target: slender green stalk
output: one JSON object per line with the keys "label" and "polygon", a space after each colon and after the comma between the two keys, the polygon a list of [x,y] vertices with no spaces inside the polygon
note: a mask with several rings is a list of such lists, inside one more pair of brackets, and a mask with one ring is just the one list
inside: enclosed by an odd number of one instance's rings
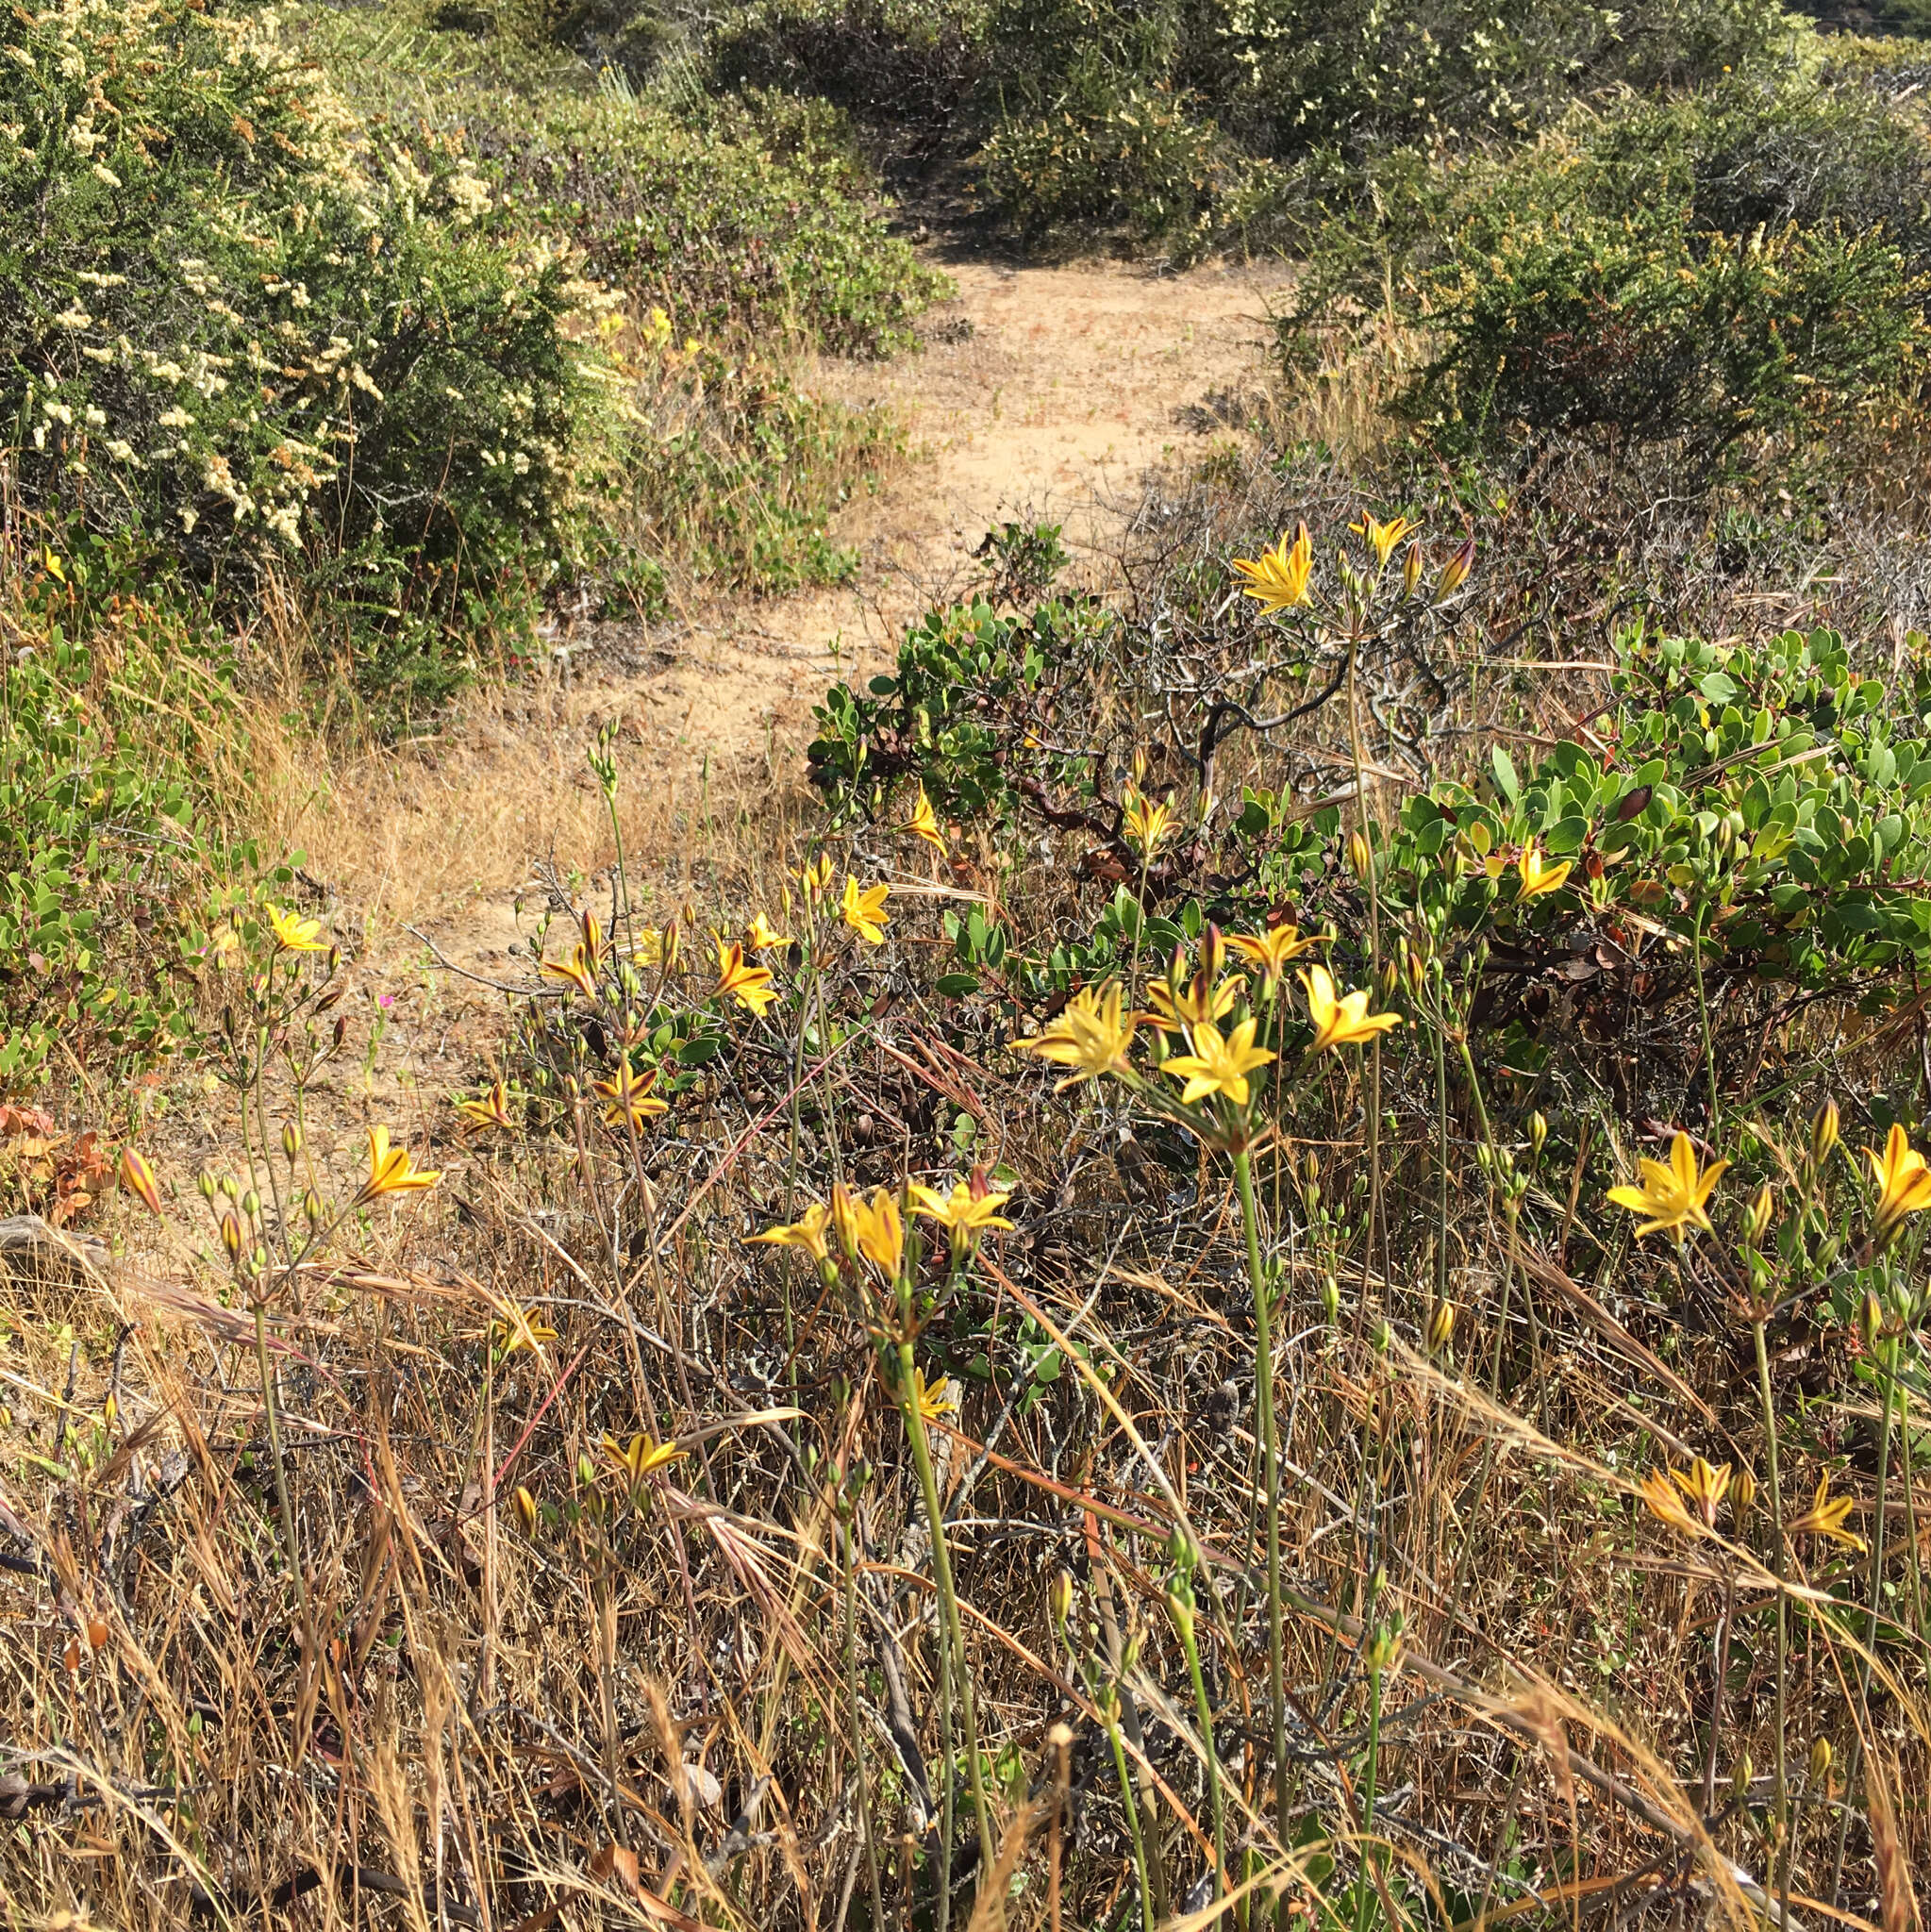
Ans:
{"label": "slender green stalk", "polygon": [[1429,1028],[1435,1064],[1438,1142],[1438,1221],[1436,1235],[1435,1293],[1438,1307],[1447,1300],[1451,1180],[1450,1175],[1448,1086],[1446,1073],[1445,1025],[1439,1023]]}
{"label": "slender green stalk", "polygon": [[[1859,1704],[1868,1714],[1873,1664],[1882,1601],[1883,1566],[1886,1551],[1886,1521],[1895,1368],[1895,1342],[1890,1364],[1873,1348],[1883,1383],[1883,1397],[1880,1415],[1874,1521],[1871,1540],[1871,1558],[1867,1597],[1868,1618],[1859,1667]],[[1839,1896],[1850,1810],[1846,1805],[1840,1823],[1830,1894],[1833,1905]],[[1846,1788],[1856,1783],[1861,1756],[1861,1727],[1854,1727],[1854,1739]]]}
{"label": "slender green stalk", "polygon": [[1906,1535],[1911,1557],[1910,1571],[1913,1620],[1921,1649],[1931,1640],[1926,1632],[1922,1557],[1915,1503],[1909,1387],[1901,1382],[1899,1387],[1901,1454],[1900,1474],[1905,1493]]}
{"label": "slender green stalk", "polygon": [[1205,1755],[1205,1773],[1214,1840],[1213,1896],[1217,1902],[1225,1892],[1226,1868],[1224,1807],[1210,1703],[1199,1654],[1191,1583],[1183,1575],[1169,1595],[1170,1607],[1188,1664]]}
{"label": "slender green stalk", "polygon": [[1362,1788],[1361,1867],[1357,1887],[1355,1932],[1368,1932],[1374,1890],[1374,1862],[1370,1844],[1373,1829],[1378,1765],[1378,1736],[1381,1714],[1383,1663],[1379,1639],[1372,1640],[1373,1650],[1370,1659],[1369,1677],[1370,1707]]}
{"label": "slender green stalk", "polygon": [[287,1481],[275,1380],[267,1343],[265,1306],[258,1297],[253,1306],[257,1359],[261,1384],[267,1435],[287,1555],[306,1638],[308,1621],[308,1597],[291,1503]]}
{"label": "slender green stalk", "polygon": [[874,1829],[859,1698],[857,1657],[857,1550],[854,1524],[842,1525],[847,1710],[857,1786],[859,1821],[874,1924],[882,1929],[885,1920],[880,1874]]}
{"label": "slender green stalk", "polygon": [[1788,1683],[1788,1607],[1784,1587],[1786,1563],[1776,1419],[1769,1368],[1764,1319],[1753,1322],[1759,1397],[1764,1416],[1773,1534],[1773,1569],[1778,1584],[1775,1624],[1774,1742],[1775,1816],[1786,1841],[1783,1848],[1784,1870],[1788,1873],[1789,1848],[1787,1790],[1786,1710]]}
{"label": "slender green stalk", "polygon": [[[984,1872],[990,1872],[995,1861],[995,1850],[980,1757],[973,1695],[944,1527],[944,1521],[923,1416],[917,1403],[914,1357],[911,1341],[902,1336],[898,1343],[901,1404],[920,1481],[932,1542],[935,1581],[940,1600],[942,1626],[941,1652],[951,1660],[946,1672],[955,1681],[964,1729],[968,1769]],[[953,1776],[949,1749],[945,1774],[948,1807]],[[941,1886],[949,1890],[949,1880],[941,1877]]]}
{"label": "slender green stalk", "polygon": [[1244,1149],[1232,1157],[1242,1218],[1256,1323],[1255,1371],[1257,1424],[1261,1455],[1268,1601],[1270,1734],[1273,1745],[1276,1823],[1281,1845],[1290,1842],[1287,1766],[1283,1608],[1280,1585],[1280,1508],[1279,1460],[1273,1404],[1271,1311],[1260,1255],[1258,1226],[1249,1155]]}
{"label": "slender green stalk", "polygon": [[1155,1932],[1155,1916],[1148,1878],[1148,1869],[1143,1832],[1118,1717],[1119,1696],[1117,1686],[1108,1686],[1102,1691],[1101,1707],[1115,1765],[1122,1801],[1129,1827],[1144,1932]]}

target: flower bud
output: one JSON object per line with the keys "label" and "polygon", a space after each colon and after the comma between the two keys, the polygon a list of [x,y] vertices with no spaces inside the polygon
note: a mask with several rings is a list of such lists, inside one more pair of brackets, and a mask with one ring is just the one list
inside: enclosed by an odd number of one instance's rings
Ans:
{"label": "flower bud", "polygon": [[217,1191],[217,1183],[211,1172],[205,1170],[199,1175],[196,1183],[198,1191],[206,1201],[212,1202]]}
{"label": "flower bud", "polygon": [[318,1224],[323,1217],[324,1208],[322,1200],[318,1192],[312,1188],[304,1192],[303,1210],[306,1218],[311,1226]]}
{"label": "flower bud", "polygon": [[1379,977],[1379,988],[1381,1002],[1384,1006],[1392,999],[1399,987],[1399,969],[1396,961],[1390,958],[1384,961]]}
{"label": "flower bud", "polygon": [[1347,846],[1350,866],[1357,878],[1365,882],[1370,878],[1373,869],[1373,855],[1371,843],[1364,831],[1357,827],[1349,836]]}
{"label": "flower bud", "polygon": [[1763,1184],[1754,1197],[1745,1214],[1744,1238],[1746,1244],[1754,1249],[1761,1249],[1773,1216],[1773,1198],[1769,1184]]}
{"label": "flower bud", "polygon": [[1863,1299],[1858,1314],[1858,1330],[1860,1338],[1866,1349],[1872,1348],[1883,1331],[1885,1319],[1883,1306],[1874,1292],[1867,1292]]}
{"label": "flower bud", "polygon": [[1190,1648],[1194,1640],[1195,1615],[1191,1593],[1183,1583],[1176,1582],[1169,1591],[1167,1596],[1167,1607],[1176,1633],[1183,1644]]}
{"label": "flower bud", "polygon": [[1405,596],[1412,597],[1420,579],[1424,562],[1419,540],[1410,543],[1405,557],[1403,567],[1403,588]]}
{"label": "flower bud", "polygon": [[1546,1142],[1549,1129],[1545,1116],[1539,1109],[1532,1116],[1529,1127],[1529,1136],[1532,1158],[1539,1160]]}
{"label": "flower bud", "polygon": [[301,1130],[293,1122],[284,1124],[281,1138],[283,1150],[287,1160],[292,1163],[300,1152],[303,1142]]}
{"label": "flower bud", "polygon": [[1321,1291],[1325,1318],[1331,1325],[1338,1324],[1340,1314],[1340,1297],[1338,1281],[1332,1274],[1323,1275]]}
{"label": "flower bud", "polygon": [[1205,978],[1209,989],[1221,976],[1225,958],[1224,941],[1217,924],[1208,922],[1201,942],[1199,956],[1199,972]]}
{"label": "flower bud", "polygon": [[1376,1354],[1386,1354],[1392,1342],[1392,1329],[1385,1316],[1375,1322],[1371,1332],[1371,1344]]}
{"label": "flower bud", "polygon": [[539,1523],[539,1506],[528,1489],[520,1485],[514,1490],[513,1502],[516,1513],[525,1534],[534,1538]]}
{"label": "flower bud", "polygon": [[856,1263],[857,1258],[857,1209],[842,1181],[834,1184],[831,1194],[830,1208],[832,1223],[841,1247],[848,1262]]}
{"label": "flower bud", "polygon": [[1731,1483],[1730,1499],[1733,1525],[1739,1536],[1744,1532],[1757,1495],[1757,1484],[1748,1468],[1739,1468]]}
{"label": "flower bud", "polygon": [[260,1206],[258,1193],[251,1188],[241,1196],[241,1205],[242,1214],[251,1221],[258,1217]]}
{"label": "flower bud", "polygon": [[1475,554],[1474,539],[1469,538],[1463,542],[1445,563],[1437,581],[1432,600],[1438,604],[1452,595],[1466,580],[1472,569]]}
{"label": "flower bud", "polygon": [[1377,1674],[1386,1674],[1398,1665],[1402,1647],[1398,1624],[1384,1624],[1377,1629],[1367,1646],[1365,1659],[1368,1670]]}
{"label": "flower bud", "polygon": [[1740,1757],[1733,1767],[1731,1785],[1733,1797],[1740,1802],[1747,1794],[1754,1775],[1754,1764],[1749,1753],[1746,1749]]}
{"label": "flower bud", "polygon": [[158,1217],[162,1210],[157,1183],[148,1162],[132,1145],[124,1149],[119,1165],[120,1183],[139,1198],[151,1213]]}
{"label": "flower bud", "polygon": [[1828,1738],[1819,1737],[1813,1743],[1808,1756],[1807,1769],[1809,1785],[1813,1788],[1821,1786],[1829,1774],[1834,1756]]}
{"label": "flower bud", "polygon": [[223,1245],[231,1262],[238,1260],[241,1256],[242,1238],[240,1223],[232,1211],[225,1211],[220,1220],[220,1234]]}
{"label": "flower bud", "polygon": [[329,1011],[340,1003],[346,991],[346,980],[332,978],[334,968],[330,967],[331,979],[317,999],[315,1009],[318,1013]]}
{"label": "flower bud", "polygon": [[1062,1567],[1056,1572],[1049,1589],[1049,1609],[1054,1628],[1063,1634],[1071,1613],[1074,1592],[1074,1578],[1070,1571]]}
{"label": "flower bud", "polygon": [[1302,1165],[1304,1184],[1310,1188],[1317,1186],[1320,1178],[1320,1163],[1318,1155],[1310,1148],[1305,1154]]}
{"label": "flower bud", "polygon": [[1432,1355],[1440,1355],[1447,1349],[1452,1339],[1456,1317],[1454,1305],[1445,1301],[1437,1304],[1431,1313],[1427,1326],[1426,1337],[1428,1352]]}
{"label": "flower bud", "polygon": [[1813,1164],[1821,1167],[1838,1142],[1839,1126],[1838,1108],[1834,1100],[1826,1099],[1813,1118],[1810,1135],[1810,1152]]}

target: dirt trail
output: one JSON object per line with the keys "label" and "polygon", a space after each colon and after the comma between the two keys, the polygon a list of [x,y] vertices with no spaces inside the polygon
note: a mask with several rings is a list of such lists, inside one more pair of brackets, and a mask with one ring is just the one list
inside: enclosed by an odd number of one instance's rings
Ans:
{"label": "dirt trail", "polygon": [[485,973],[498,970],[515,941],[538,859],[588,869],[608,858],[608,824],[584,762],[600,725],[618,727],[629,851],[665,853],[690,841],[678,819],[705,786],[711,799],[778,780],[802,752],[810,708],[839,667],[848,674],[888,659],[905,625],[983,572],[972,555],[997,520],[1063,523],[1076,580],[1105,581],[1107,547],[1152,469],[1198,461],[1220,433],[1213,404],[1258,380],[1266,314],[1280,276],[1218,267],[1164,278],[1108,264],[1015,270],[973,263],[953,270],[957,298],[927,317],[925,352],[885,365],[827,364],[818,375],[828,393],[895,408],[916,455],[872,497],[849,507],[832,534],[859,548],[862,568],[851,588],[734,605],[662,629],[592,624],[559,638],[556,674],[474,705],[450,730],[405,754],[371,757],[319,791],[305,770],[284,774],[289,810],[277,831],[336,891],[342,907],[367,910],[377,957],[408,950],[402,921],[433,932],[449,959]]}
{"label": "dirt trail", "polygon": [[1150,470],[1198,460],[1212,441],[1218,403],[1256,378],[1267,308],[1280,279],[1224,267],[1160,278],[1112,265],[1014,270],[974,264],[953,271],[958,296],[927,319],[925,353],[887,365],[827,369],[824,387],[848,402],[888,404],[906,421],[919,459],[845,518],[838,534],[859,547],[863,564],[856,586],[735,610],[693,632],[681,662],[643,687],[658,726],[691,754],[756,751],[793,734],[834,671],[833,640],[845,667],[891,657],[905,625],[982,573],[973,555],[990,527],[1005,520],[1062,524],[1078,580],[1105,581],[1107,546]]}

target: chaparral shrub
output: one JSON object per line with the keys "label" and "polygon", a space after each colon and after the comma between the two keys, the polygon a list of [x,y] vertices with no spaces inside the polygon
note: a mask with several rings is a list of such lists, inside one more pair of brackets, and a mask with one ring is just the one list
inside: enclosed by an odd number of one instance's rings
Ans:
{"label": "chaparral shrub", "polygon": [[0,432],[29,508],[96,532],[139,532],[202,580],[241,589],[270,572],[364,585],[361,615],[375,633],[408,617],[462,618],[472,596],[539,585],[557,568],[583,413],[578,353],[566,338],[566,317],[591,294],[558,244],[508,242],[487,227],[492,196],[453,141],[405,143],[385,129],[358,130],[325,82],[281,49],[272,9],[225,15],[183,0],[79,0],[12,23],[0,73]]}

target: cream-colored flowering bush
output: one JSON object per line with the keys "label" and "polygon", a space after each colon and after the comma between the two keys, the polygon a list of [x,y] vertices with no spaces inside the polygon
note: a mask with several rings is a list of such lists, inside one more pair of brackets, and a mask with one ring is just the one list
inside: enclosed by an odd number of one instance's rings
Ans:
{"label": "cream-colored flowering bush", "polygon": [[31,508],[96,532],[134,530],[205,580],[243,589],[268,568],[327,587],[374,650],[414,640],[389,671],[435,680],[420,641],[556,570],[581,417],[580,372],[565,319],[591,292],[558,248],[509,242],[491,228],[493,196],[452,139],[404,142],[385,128],[356,128],[323,79],[282,49],[272,9],[225,16],[190,0],[72,0],[67,6],[11,16],[0,66],[0,441]]}

